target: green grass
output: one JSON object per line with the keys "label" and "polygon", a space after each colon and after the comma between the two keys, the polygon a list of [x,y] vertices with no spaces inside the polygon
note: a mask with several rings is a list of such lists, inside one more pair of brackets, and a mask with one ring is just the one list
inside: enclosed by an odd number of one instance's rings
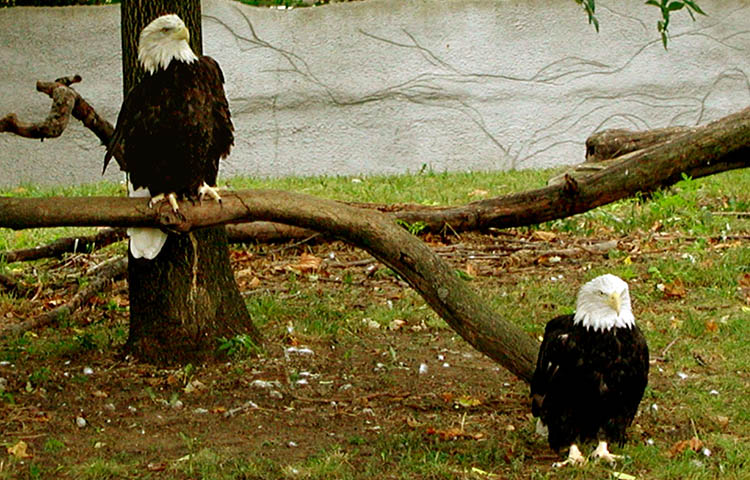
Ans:
{"label": "green grass", "polygon": [[[743,216],[715,214],[750,210],[750,168],[697,180],[687,179],[648,198],[626,199],[577,216],[517,230],[523,235],[537,229],[592,242],[611,239],[621,241],[620,247],[600,257],[566,260],[546,268],[538,267],[527,273],[512,266],[468,281],[500,314],[536,337],[542,333],[547,319],[573,310],[573,295],[580,282],[608,271],[629,280],[637,319],[646,334],[655,364],[632,439],[620,452],[630,457],[615,469],[643,479],[744,479],[750,460],[750,398],[747,394],[750,366],[750,309],[739,282],[750,270],[750,241],[732,235],[750,236],[750,221]],[[166,472],[178,478],[232,479],[257,478],[363,479],[368,478],[422,479],[489,478],[471,468],[500,474],[501,478],[563,479],[611,478],[613,469],[601,464],[554,472],[533,458],[541,448],[529,420],[514,431],[486,441],[431,442],[419,431],[404,429],[384,430],[375,441],[353,432],[328,446],[288,461],[270,458],[262,451],[229,453],[206,438],[199,442],[183,439],[183,453],[171,458]],[[424,324],[435,336],[452,333],[415,292],[395,286],[396,298],[364,289],[350,276],[339,282],[325,282],[313,275],[287,273],[278,277],[278,291],[258,291],[247,297],[247,306],[253,320],[275,345],[291,338],[337,346],[336,354],[346,356],[373,327],[363,322],[365,318],[384,328],[399,318],[411,326]],[[234,189],[260,188],[289,190],[346,201],[454,205],[544,186],[545,181],[558,170],[485,173],[421,173],[391,177],[325,177],[270,179],[232,179],[228,182]],[[80,328],[67,321],[41,334],[1,340],[0,359],[19,363],[28,358],[57,363],[78,356],[106,355],[125,341],[127,326],[120,321],[96,323]],[[65,463],[66,439],[56,433],[43,441],[40,454],[60,455],[60,469],[70,478],[165,478],[144,470],[144,459],[133,453],[109,458],[84,458],[80,464]],[[225,383],[238,381],[255,367],[255,355],[267,355],[239,336],[222,340],[235,369]],[[2,195],[35,196],[62,195],[122,195],[121,186],[103,183],[92,186],[57,189],[25,187],[4,191]],[[14,232],[0,229],[0,250],[32,246],[75,231],[71,229]],[[31,370],[25,378],[30,392],[11,392],[15,403],[27,401],[26,395],[39,395],[62,381],[42,365]],[[58,470],[34,460],[23,466],[11,458],[0,471],[0,478],[53,478]],[[0,266],[45,283],[55,278],[42,261]],[[674,443],[697,433],[712,455],[687,451],[673,456],[668,453]],[[9,306],[23,310],[27,301],[0,295],[0,314]],[[383,345],[383,363],[396,364],[406,354]],[[685,295],[670,297],[664,294],[664,285],[682,283]],[[375,274],[377,280],[395,285],[397,277],[385,268]],[[245,246],[257,255],[270,255],[275,247]],[[431,337],[423,337],[413,348],[429,351]],[[296,366],[289,366],[289,378],[295,379]],[[513,282],[498,282],[512,274]],[[0,407],[11,400],[0,397]],[[646,445],[646,434],[655,441]]]}

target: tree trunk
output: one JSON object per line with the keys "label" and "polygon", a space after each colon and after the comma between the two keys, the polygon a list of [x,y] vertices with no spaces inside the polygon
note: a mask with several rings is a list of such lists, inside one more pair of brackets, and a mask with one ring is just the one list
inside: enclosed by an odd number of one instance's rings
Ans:
{"label": "tree trunk", "polygon": [[[233,276],[230,264],[225,226],[213,226],[185,234],[170,234],[164,247],[154,260],[135,259],[129,254],[128,270],[130,307],[130,330],[126,348],[142,360],[160,364],[203,360],[216,351],[218,337],[230,337],[240,333],[249,334],[256,342],[261,343],[261,335],[252,323]],[[199,55],[202,51],[200,0],[124,0],[121,6],[124,91],[129,91],[144,74],[137,62],[137,44],[139,33],[150,21],[163,14],[175,13],[181,17],[190,31],[191,48]]]}

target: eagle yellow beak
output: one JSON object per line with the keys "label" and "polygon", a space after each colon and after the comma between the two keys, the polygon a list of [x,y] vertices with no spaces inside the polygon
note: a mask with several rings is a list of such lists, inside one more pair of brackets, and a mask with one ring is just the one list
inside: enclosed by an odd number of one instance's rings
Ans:
{"label": "eagle yellow beak", "polygon": [[610,306],[617,312],[618,316],[619,316],[621,309],[621,297],[619,293],[618,292],[614,292],[609,295],[607,303]]}
{"label": "eagle yellow beak", "polygon": [[184,40],[188,42],[190,37],[188,28],[185,25],[174,33],[176,39],[180,40]]}

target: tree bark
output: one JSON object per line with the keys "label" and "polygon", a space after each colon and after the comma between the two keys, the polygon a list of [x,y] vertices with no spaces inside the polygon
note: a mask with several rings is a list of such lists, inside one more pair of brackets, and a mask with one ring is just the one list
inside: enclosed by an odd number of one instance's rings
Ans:
{"label": "tree bark", "polygon": [[[252,323],[231,270],[226,232],[223,224],[184,235],[170,234],[164,247],[154,260],[134,259],[129,252],[128,273],[130,304],[130,330],[126,347],[140,359],[159,364],[179,363],[204,360],[216,351],[218,338],[247,333],[258,343],[263,342],[260,333]],[[125,92],[129,91],[144,74],[137,62],[137,44],[139,33],[151,21],[162,14],[175,13],[181,17],[190,31],[190,41],[193,51],[200,56],[202,49],[200,0],[124,0],[121,6],[124,85]]]}

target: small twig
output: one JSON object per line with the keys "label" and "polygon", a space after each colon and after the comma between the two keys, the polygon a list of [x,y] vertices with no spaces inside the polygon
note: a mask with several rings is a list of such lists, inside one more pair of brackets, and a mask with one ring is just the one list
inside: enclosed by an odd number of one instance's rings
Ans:
{"label": "small twig", "polygon": [[58,257],[65,253],[89,252],[97,248],[102,248],[125,238],[126,234],[124,228],[106,228],[93,235],[61,238],[54,241],[46,245],[38,246],[33,248],[13,250],[5,252],[0,252],[0,259],[2,259],[7,263],[23,261],[36,260],[41,258]]}
{"label": "small twig", "polygon": [[742,211],[718,211],[716,212],[711,212],[712,215],[721,216],[727,216],[746,217],[750,217],[750,212]]}
{"label": "small twig", "polygon": [[671,347],[678,341],[679,337],[675,337],[662,351],[659,357],[657,357],[653,360],[658,361],[665,361],[667,352],[668,352]]}
{"label": "small twig", "polygon": [[127,258],[124,257],[102,269],[101,273],[92,281],[87,285],[79,290],[71,299],[68,303],[33,318],[17,324],[8,325],[4,328],[0,329],[0,338],[13,334],[20,334],[26,331],[52,324],[60,318],[68,315],[75,311],[97,293],[110,284],[112,280],[125,274],[127,270]]}

